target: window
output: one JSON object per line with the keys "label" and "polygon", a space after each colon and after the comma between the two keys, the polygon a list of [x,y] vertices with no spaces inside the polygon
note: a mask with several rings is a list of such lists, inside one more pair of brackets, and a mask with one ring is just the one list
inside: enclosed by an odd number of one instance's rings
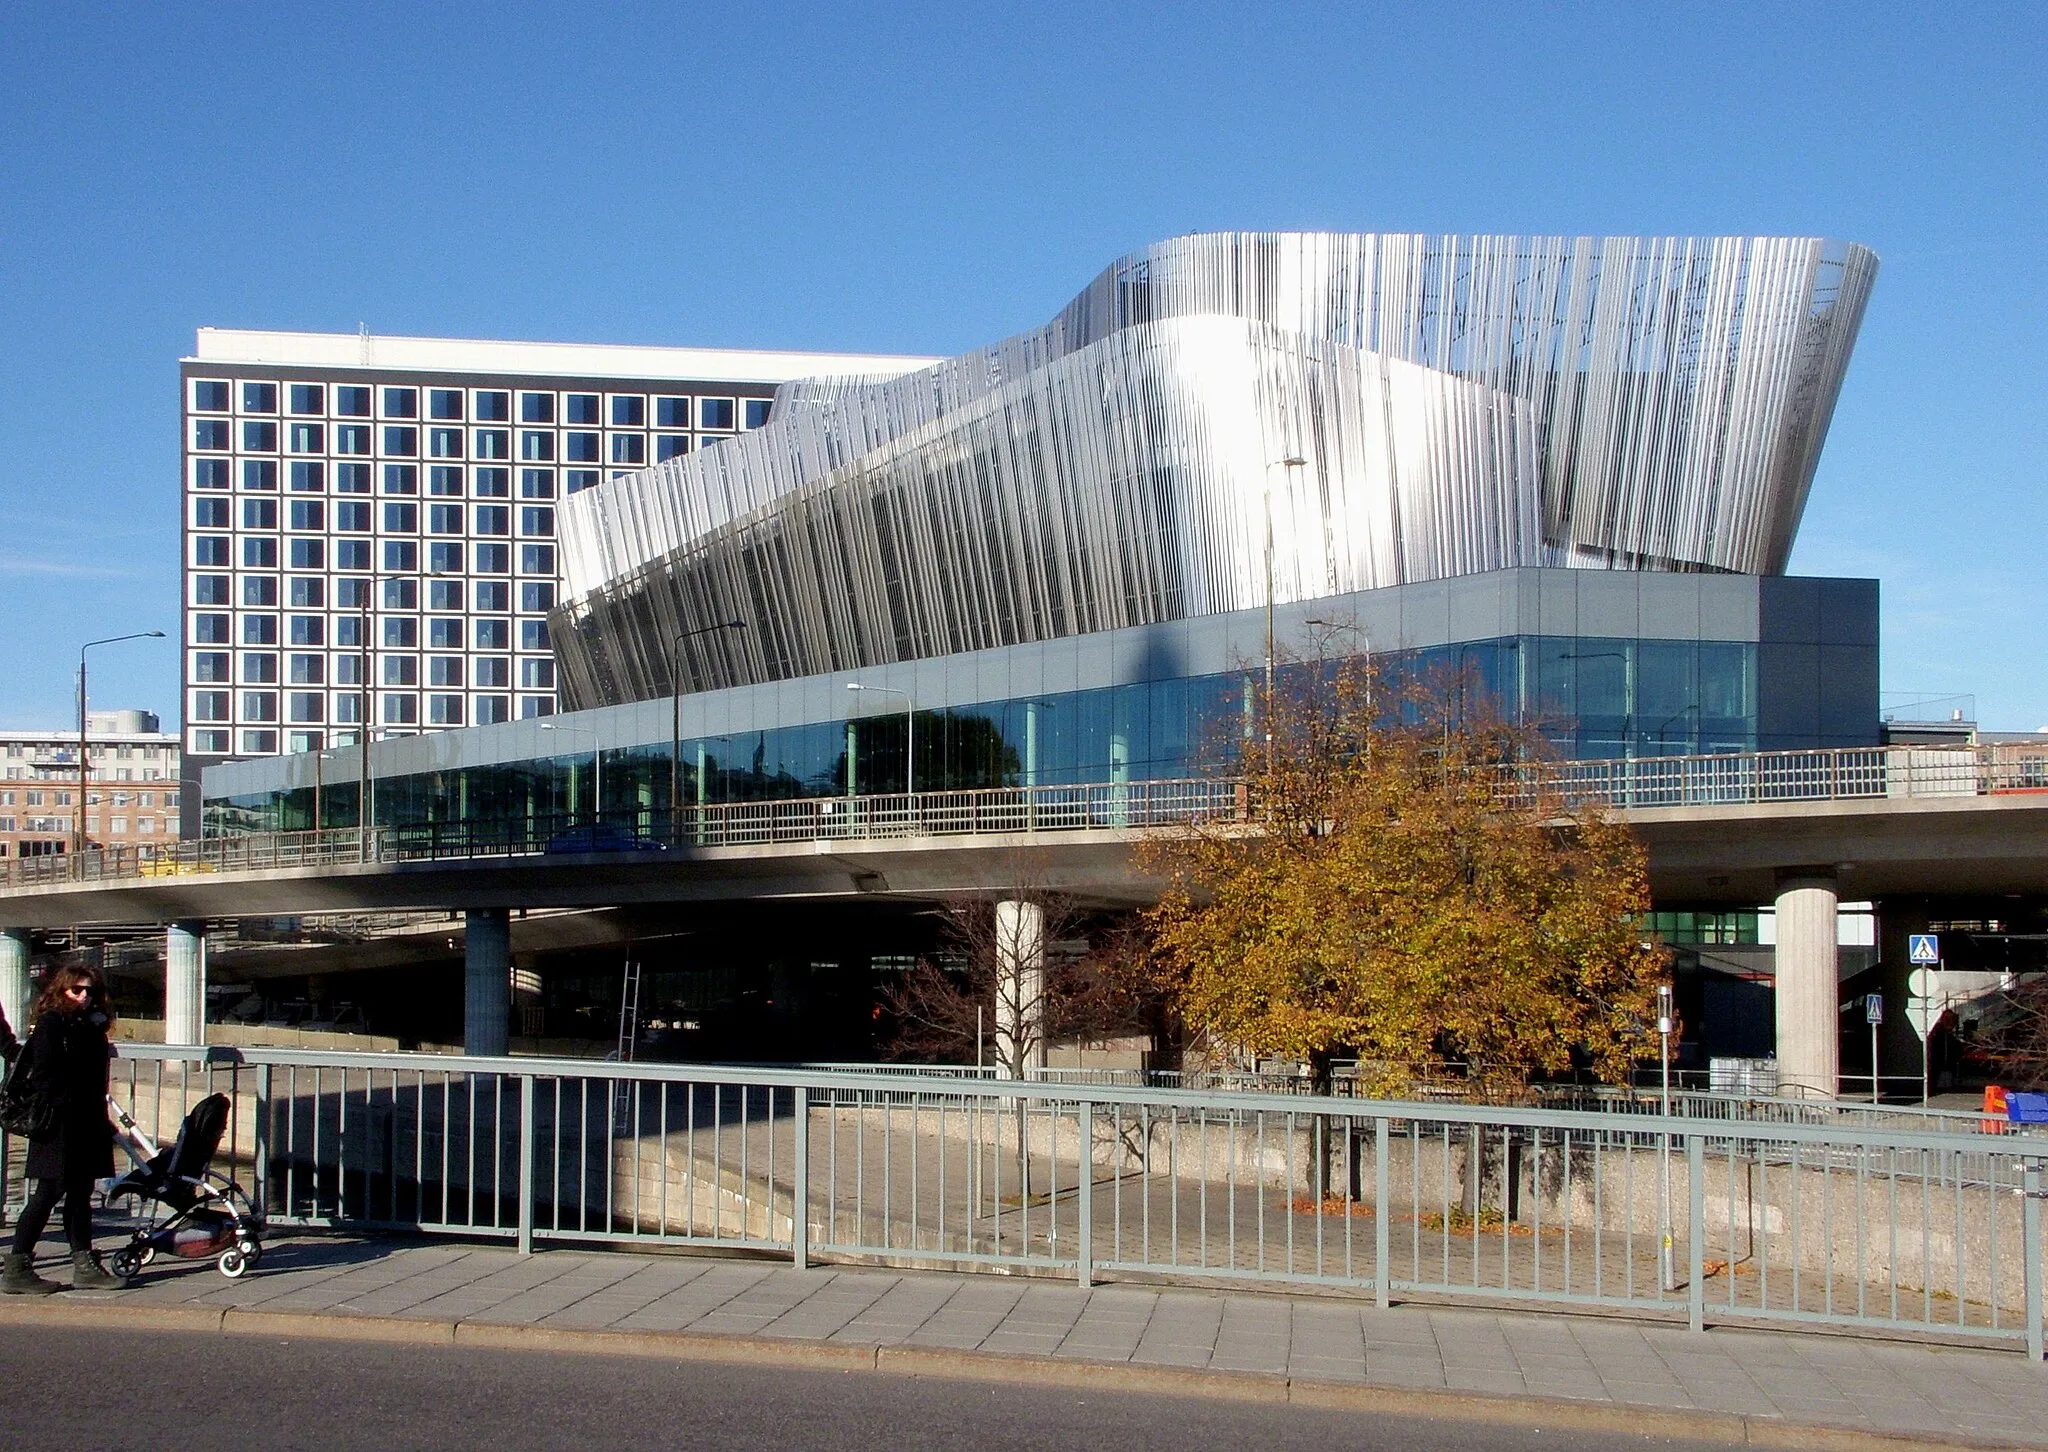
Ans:
{"label": "window", "polygon": [[295,423],[290,426],[289,442],[291,451],[295,453],[322,453],[325,448],[325,426],[317,423]]}
{"label": "window", "polygon": [[333,703],[333,721],[338,724],[358,723],[361,719],[361,701],[358,695],[350,694],[336,697]]}
{"label": "window", "polygon": [[464,660],[459,656],[434,656],[429,658],[429,684],[433,686],[460,688],[464,683]]}
{"label": "window", "polygon": [[411,579],[397,579],[382,581],[382,609],[390,611],[411,611],[418,609],[418,581]]}
{"label": "window", "polygon": [[334,469],[334,490],[338,493],[370,493],[370,465],[344,462],[336,465]]}
{"label": "window", "polygon": [[[336,686],[360,686],[364,683],[363,662],[360,654],[338,655],[334,660],[333,681]],[[345,720],[353,718],[338,714],[337,719]]]}
{"label": "window", "polygon": [[[503,544],[479,543],[474,546],[474,572],[480,574],[503,574],[509,572],[509,547]],[[486,608],[479,604],[479,608]]]}
{"label": "window", "polygon": [[444,466],[430,467],[428,477],[428,493],[432,496],[461,498],[464,492],[463,470],[458,466]]}
{"label": "window", "polygon": [[572,393],[565,396],[565,422],[572,425],[598,425],[600,421],[600,400],[597,394]]}
{"label": "window", "polygon": [[278,505],[274,499],[244,499],[242,511],[243,529],[248,530],[273,530],[277,529]]}
{"label": "window", "polygon": [[[520,434],[520,459],[533,462],[551,462],[554,458],[554,435],[550,432],[527,430]],[[224,443],[216,447],[225,447]],[[199,447],[209,447],[203,444]]]}
{"label": "window", "polygon": [[430,574],[461,574],[463,563],[463,546],[457,542],[432,542],[428,548],[428,570]]}
{"label": "window", "polygon": [[463,698],[459,695],[434,694],[428,697],[428,717],[430,725],[457,726],[463,723]]}
{"label": "window", "polygon": [[417,419],[417,392],[414,388],[386,387],[383,391],[383,417],[397,419]]}
{"label": "window", "polygon": [[338,570],[369,570],[371,566],[371,542],[364,539],[336,540],[333,555],[333,567]]}
{"label": "window", "polygon": [[509,587],[504,581],[492,582],[478,582],[475,587],[475,608],[481,612],[505,612],[508,608]]}
{"label": "window", "polygon": [[371,431],[368,425],[338,425],[334,431],[334,448],[337,453],[351,455],[368,455],[371,451]]}
{"label": "window", "polygon": [[552,696],[521,696],[519,699],[521,719],[528,719],[548,716],[554,714],[554,701]]}
{"label": "window", "polygon": [[410,574],[418,572],[418,546],[413,541],[386,541],[383,554],[384,569],[389,572]]}
{"label": "window", "polygon": [[464,430],[457,428],[436,428],[428,430],[428,450],[430,458],[459,459],[464,458]]}
{"label": "window", "polygon": [[316,723],[322,720],[324,713],[324,698],[319,692],[291,692],[288,698],[289,720],[295,723]]}
{"label": "window", "polygon": [[277,603],[277,580],[274,575],[244,576],[243,583],[243,604],[245,608],[274,608]]}
{"label": "window", "polygon": [[540,582],[526,582],[521,585],[521,611],[529,613],[544,613],[553,608],[555,601],[555,587],[552,583]]}
{"label": "window", "polygon": [[[244,538],[243,567],[250,569],[273,569],[277,567],[278,559],[277,539],[271,537],[261,536]],[[257,582],[253,580],[246,583],[253,585]]]}
{"label": "window", "polygon": [[510,415],[510,396],[507,391],[478,391],[474,396],[474,418],[480,422],[508,422]]}
{"label": "window", "polygon": [[566,493],[573,495],[586,488],[593,487],[599,482],[599,473],[593,470],[567,470],[564,476]]}
{"label": "window", "polygon": [[277,486],[277,464],[272,460],[244,460],[242,482],[245,489],[251,490],[274,491]]}
{"label": "window", "polygon": [[371,389],[366,386],[336,385],[334,414],[346,417],[368,418],[371,413]]}
{"label": "window", "polygon": [[733,428],[734,400],[729,398],[701,398],[699,402],[699,428],[714,430],[729,430]]}
{"label": "window", "polygon": [[410,695],[387,695],[383,699],[383,713],[386,724],[406,725],[417,724],[417,698]]}
{"label": "window", "polygon": [[207,683],[225,683],[229,678],[229,655],[224,652],[194,652],[192,656],[194,680]]}
{"label": "window", "polygon": [[480,459],[503,460],[510,457],[510,432],[505,430],[478,429],[475,436],[475,456]]}
{"label": "window", "polygon": [[463,622],[455,619],[433,618],[428,620],[428,648],[439,650],[459,650],[463,648]]}
{"label": "window", "polygon": [[546,469],[523,469],[521,473],[521,497],[527,499],[553,499],[555,490],[554,471]]}
{"label": "window", "polygon": [[244,412],[275,413],[277,409],[277,389],[275,383],[245,382],[242,388],[242,408]]}
{"label": "window", "polygon": [[265,652],[249,652],[242,656],[242,681],[252,684],[276,684],[278,663],[276,654]]}
{"label": "window", "polygon": [[191,732],[192,750],[196,753],[225,755],[229,749],[229,733],[224,730],[200,730]]}
{"label": "window", "polygon": [[637,434],[616,434],[611,436],[611,463],[641,465],[645,460],[645,438]]}
{"label": "window", "polygon": [[418,528],[418,505],[408,502],[386,502],[383,513],[383,528],[386,533],[415,533]]}
{"label": "window", "polygon": [[222,722],[229,719],[229,693],[224,691],[195,691],[191,697],[191,716],[193,720],[204,722]]}
{"label": "window", "polygon": [[744,401],[744,427],[750,430],[760,428],[768,422],[771,408],[771,400],[749,399]]}
{"label": "window", "polygon": [[[464,532],[464,505],[439,503],[428,506],[428,531],[435,534],[460,534]],[[393,506],[387,505],[387,510]]]}
{"label": "window", "polygon": [[274,452],[277,447],[278,430],[276,423],[270,421],[248,420],[243,423],[242,445],[244,452]]}
{"label": "window", "polygon": [[275,615],[263,614],[243,616],[243,644],[248,645],[273,646],[277,644],[277,632],[278,620]]}
{"label": "window", "polygon": [[383,659],[383,684],[387,686],[416,686],[418,682],[418,663],[416,657],[408,655],[385,655]]}
{"label": "window", "polygon": [[[335,608],[346,610],[361,610],[366,606],[370,597],[370,581],[363,579],[340,579],[335,581]],[[338,644],[342,628],[341,622],[336,623]]]}
{"label": "window", "polygon": [[263,722],[276,720],[277,696],[274,691],[249,691],[242,693],[242,705],[241,716],[243,720]]}
{"label": "window", "polygon": [[325,408],[325,391],[323,386],[318,384],[292,384],[289,389],[289,412],[298,415],[321,415]]}
{"label": "window", "polygon": [[[292,500],[289,507],[290,529],[301,532],[318,532],[324,529],[324,504],[319,500]],[[259,501],[245,501],[246,504]]]}
{"label": "window", "polygon": [[383,431],[383,452],[387,455],[412,456],[418,453],[418,431],[416,427],[387,425]]}
{"label": "window", "polygon": [[200,411],[227,412],[230,406],[230,391],[228,382],[220,380],[201,380],[193,382],[193,408]]}
{"label": "window", "polygon": [[228,568],[230,562],[230,542],[227,536],[196,536],[193,542],[193,564],[198,567]]}
{"label": "window", "polygon": [[226,450],[230,448],[230,421],[223,419],[199,419],[194,421],[194,448],[202,450]]}
{"label": "window", "polygon": [[193,483],[195,488],[226,490],[230,485],[228,460],[223,459],[200,459],[193,462]]}
{"label": "window", "polygon": [[366,501],[345,500],[336,502],[334,512],[335,528],[339,531],[351,531],[368,532],[372,527],[372,505]]}
{"label": "window", "polygon": [[554,533],[554,508],[547,506],[524,506],[521,510],[520,534],[529,537],[552,537]]}
{"label": "window", "polygon": [[688,429],[691,425],[691,399],[684,397],[658,397],[655,401],[655,412],[656,426],[665,429]]}
{"label": "window", "polygon": [[594,463],[600,461],[600,435],[594,433],[572,432],[564,435],[564,447],[563,456],[567,461]]}
{"label": "window", "polygon": [[460,389],[429,389],[428,394],[429,418],[438,421],[461,421],[464,417],[464,395]]}
{"label": "window", "polygon": [[317,615],[293,615],[290,620],[290,643],[295,646],[318,646],[324,643],[324,618]]}
{"label": "window", "polygon": [[509,469],[488,467],[475,470],[474,491],[478,498],[507,498],[509,491]]}
{"label": "window", "polygon": [[[198,614],[193,617],[193,639],[196,644],[224,644],[228,642],[230,633],[229,617],[224,614]],[[221,594],[225,596],[225,583],[223,579]],[[206,603],[226,603],[224,598],[219,601]]]}
{"label": "window", "polygon": [[507,687],[509,683],[509,661],[501,657],[478,658],[473,664],[475,684],[480,687]]}
{"label": "window", "polygon": [[520,571],[521,575],[553,575],[555,571],[555,551],[553,546],[527,544],[521,546]]}
{"label": "window", "polygon": [[506,535],[509,531],[509,507],[501,505],[479,505],[475,511],[475,532],[481,535]]}
{"label": "window", "polygon": [[616,427],[642,427],[645,421],[645,397],[636,395],[614,395],[611,399],[611,424]]}
{"label": "window", "polygon": [[322,490],[324,483],[324,465],[318,462],[296,461],[290,465],[290,486],[292,490],[302,492],[316,492]]}
{"label": "window", "polygon": [[463,609],[464,590],[462,580],[429,580],[429,609],[443,611],[459,611]]}
{"label": "window", "polygon": [[293,569],[316,570],[324,568],[324,541],[316,538],[295,538],[290,541],[289,558],[289,567]]}
{"label": "window", "polygon": [[324,680],[324,657],[318,654],[292,654],[289,659],[289,674],[290,682],[297,685],[322,684]]}
{"label": "window", "polygon": [[295,577],[290,581],[289,602],[294,608],[320,608],[324,602],[324,581],[318,578]]}
{"label": "window", "polygon": [[387,464],[384,470],[383,493],[397,495],[413,495],[417,493],[418,474],[416,466],[408,464]]}
{"label": "window", "polygon": [[503,619],[479,619],[474,622],[475,628],[475,648],[479,650],[504,650],[509,648],[509,622]]}
{"label": "window", "polygon": [[227,499],[202,498],[194,501],[192,508],[192,522],[196,528],[230,529],[230,508]]}
{"label": "window", "polygon": [[552,424],[555,414],[555,401],[552,393],[521,393],[520,417],[522,423],[537,424]]}
{"label": "window", "polygon": [[408,650],[417,648],[418,640],[417,620],[410,617],[390,617],[383,620],[383,644],[386,649]]}
{"label": "window", "polygon": [[509,719],[509,703],[507,697],[500,695],[478,696],[474,703],[474,724],[480,725],[499,724]]}
{"label": "window", "polygon": [[687,435],[679,435],[657,434],[654,439],[656,463],[689,453],[690,441]]}
{"label": "window", "polygon": [[520,649],[527,651],[549,651],[551,646],[548,622],[544,619],[530,619],[521,621],[521,632]]}

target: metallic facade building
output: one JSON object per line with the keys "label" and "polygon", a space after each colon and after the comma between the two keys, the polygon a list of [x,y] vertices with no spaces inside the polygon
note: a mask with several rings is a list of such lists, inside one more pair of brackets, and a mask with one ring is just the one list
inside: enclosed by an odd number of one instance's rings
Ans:
{"label": "metallic facade building", "polygon": [[1271,595],[1284,602],[1532,565],[1782,574],[1877,263],[1868,249],[1811,238],[1543,238],[1217,233],[1175,239],[1117,261],[1042,329],[889,381],[820,379],[782,385],[765,428],[577,496],[563,510],[567,604],[555,614],[554,641],[566,704],[584,706],[917,659],[1248,608],[1267,599],[1266,531],[1273,537]]}

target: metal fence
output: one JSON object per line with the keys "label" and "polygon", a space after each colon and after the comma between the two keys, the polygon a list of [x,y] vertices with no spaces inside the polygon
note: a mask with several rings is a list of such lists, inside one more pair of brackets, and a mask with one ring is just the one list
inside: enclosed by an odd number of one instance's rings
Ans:
{"label": "metal fence", "polygon": [[236,1106],[226,1145],[271,1226],[381,1227],[502,1238],[522,1248],[575,1242],[718,1247],[786,1255],[799,1267],[820,1260],[1032,1272],[1076,1278],[1318,1286],[1377,1298],[1565,1304],[1706,1323],[1777,1321],[2042,1347],[2041,1170],[2048,1143],[2031,1137],[1866,1126],[1176,1089],[1094,1082],[1000,1081],[974,1076],[256,1050],[198,1050],[122,1045],[116,1093],[145,1127],[167,1134],[203,1093],[227,1092]]}

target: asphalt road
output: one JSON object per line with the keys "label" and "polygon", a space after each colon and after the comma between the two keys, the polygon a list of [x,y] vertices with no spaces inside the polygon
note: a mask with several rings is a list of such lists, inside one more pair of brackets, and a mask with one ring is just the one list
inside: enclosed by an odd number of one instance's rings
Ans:
{"label": "asphalt road", "polygon": [[1087,1445],[1122,1452],[1192,1452],[1209,1447],[1264,1452],[1452,1452],[1456,1449],[1606,1449],[1724,1445],[1541,1428],[1540,1416],[1522,1428],[1278,1406],[844,1372],[604,1356],[173,1332],[132,1332],[0,1326],[0,1447],[49,1449],[208,1446],[229,1449],[492,1449],[716,1449],[720,1452],[813,1448],[844,1452],[899,1452],[970,1447],[979,1452],[1054,1452]]}

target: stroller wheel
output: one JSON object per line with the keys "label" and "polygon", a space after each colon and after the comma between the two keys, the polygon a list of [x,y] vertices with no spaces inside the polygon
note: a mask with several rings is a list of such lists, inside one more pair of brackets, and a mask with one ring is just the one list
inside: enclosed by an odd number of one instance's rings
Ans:
{"label": "stroller wheel", "polygon": [[242,1277],[250,1268],[252,1263],[238,1245],[223,1251],[217,1259],[218,1270],[225,1276],[232,1279]]}
{"label": "stroller wheel", "polygon": [[112,1253],[108,1258],[108,1267],[112,1274],[124,1280],[135,1278],[146,1260],[132,1248],[125,1247]]}
{"label": "stroller wheel", "polygon": [[136,1253],[138,1267],[145,1267],[155,1260],[157,1253],[155,1246],[144,1246]]}
{"label": "stroller wheel", "polygon": [[254,1268],[259,1264],[262,1257],[262,1246],[255,1238],[244,1238],[237,1242],[237,1247],[250,1268]]}

